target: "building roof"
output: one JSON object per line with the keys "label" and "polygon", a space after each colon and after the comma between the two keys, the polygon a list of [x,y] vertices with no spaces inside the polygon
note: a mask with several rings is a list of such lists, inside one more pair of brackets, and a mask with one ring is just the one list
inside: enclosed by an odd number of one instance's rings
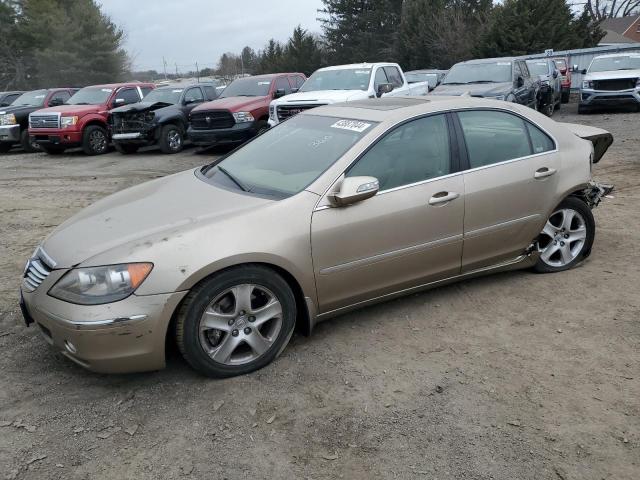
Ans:
{"label": "building roof", "polygon": [[634,15],[632,16],[621,17],[613,18],[608,18],[601,22],[600,26],[604,30],[608,31],[612,31],[622,35],[637,21],[640,20],[640,15]]}
{"label": "building roof", "polygon": [[636,43],[633,39],[625,36],[615,31],[611,30],[605,30],[606,35],[600,40],[599,45],[609,44],[632,43]]}

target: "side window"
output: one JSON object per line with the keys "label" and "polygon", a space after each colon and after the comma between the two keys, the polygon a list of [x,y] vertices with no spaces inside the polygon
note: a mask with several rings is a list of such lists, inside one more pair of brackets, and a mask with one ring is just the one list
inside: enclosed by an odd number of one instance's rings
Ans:
{"label": "side window", "polygon": [[188,89],[187,92],[186,91],[184,98],[185,103],[199,103],[204,101],[204,97],[199,87],[195,87]]}
{"label": "side window", "polygon": [[10,94],[12,95],[7,95],[4,99],[0,100],[0,105],[7,106],[12,104],[21,94]]}
{"label": "side window", "polygon": [[287,77],[278,77],[276,80],[276,84],[275,86],[276,90],[284,90],[286,95],[291,93],[291,87]]}
{"label": "side window", "polygon": [[449,139],[448,130],[445,115],[435,115],[411,121],[400,126],[395,129],[378,142],[347,171],[346,176],[372,176],[378,179],[381,191],[438,177],[451,173]]}
{"label": "side window", "polygon": [[403,87],[403,80],[401,75],[399,71],[396,67],[384,67],[384,70],[390,83],[392,83],[395,88]]}
{"label": "side window", "polygon": [[464,111],[457,114],[461,124],[467,148],[471,169],[530,155],[532,153],[528,134],[524,120],[517,116],[504,112],[485,110],[478,111]]}
{"label": "side window", "polygon": [[520,63],[521,69],[522,72],[525,77],[529,77],[530,75],[530,73],[527,65],[526,62],[517,62]]}
{"label": "side window", "polygon": [[538,128],[530,123],[526,122],[526,126],[529,132],[533,149],[533,153],[536,154],[554,150],[555,145],[554,144],[550,137]]}
{"label": "side window", "polygon": [[143,98],[153,89],[150,87],[140,87],[140,89],[142,93]]}
{"label": "side window", "polygon": [[50,104],[55,104],[59,105],[67,101],[71,96],[71,94],[67,91],[56,91],[52,96],[49,101]]}
{"label": "side window", "polygon": [[514,62],[514,80],[517,80],[518,76],[522,76],[522,71],[519,62]]}
{"label": "side window", "polygon": [[377,91],[379,85],[387,83],[389,83],[389,81],[385,72],[383,68],[378,68],[376,71],[374,81],[374,89]]}
{"label": "side window", "polygon": [[203,89],[204,87],[205,94],[208,100],[212,100],[216,99],[218,95],[215,88],[211,86],[204,86]]}
{"label": "side window", "polygon": [[296,88],[300,89],[305,82],[305,78],[301,76],[295,76],[294,79],[295,83],[294,84]]}
{"label": "side window", "polygon": [[124,89],[118,92],[115,97],[114,101],[114,105],[119,106],[136,103],[140,100],[137,90],[134,88],[130,88],[128,89]]}

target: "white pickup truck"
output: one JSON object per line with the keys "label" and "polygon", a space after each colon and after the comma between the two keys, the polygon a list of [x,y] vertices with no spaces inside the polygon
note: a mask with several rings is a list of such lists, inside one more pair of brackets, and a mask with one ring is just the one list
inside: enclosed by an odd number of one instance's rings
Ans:
{"label": "white pickup truck", "polygon": [[304,110],[335,103],[355,101],[370,98],[385,96],[411,96],[426,95],[428,91],[428,82],[408,83],[402,70],[397,63],[362,63],[321,68],[312,74],[297,92],[277,99],[271,102],[269,110],[269,124],[273,126],[286,119]]}

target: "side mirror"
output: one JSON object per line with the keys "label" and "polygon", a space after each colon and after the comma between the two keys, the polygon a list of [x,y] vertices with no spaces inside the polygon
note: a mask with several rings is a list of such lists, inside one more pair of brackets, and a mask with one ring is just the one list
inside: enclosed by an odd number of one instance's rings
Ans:
{"label": "side mirror", "polygon": [[579,71],[578,70],[578,65],[576,64],[575,63],[572,67],[572,71],[575,72]]}
{"label": "side mirror", "polygon": [[292,89],[292,93],[297,93],[299,90],[300,89],[295,87],[293,88]]}
{"label": "side mirror", "polygon": [[341,207],[353,204],[364,200],[374,196],[379,191],[379,182],[375,177],[365,176],[358,176],[356,177],[348,177],[344,178],[338,191],[328,196],[329,201],[335,206]]}
{"label": "side mirror", "polygon": [[49,102],[49,106],[51,107],[63,105],[64,101],[60,98],[54,98]]}
{"label": "side mirror", "polygon": [[518,76],[517,81],[517,87],[519,88],[524,86],[524,78],[522,76]]}
{"label": "side mirror", "polygon": [[394,88],[393,84],[389,83],[383,83],[378,85],[376,93],[376,95],[379,99],[383,94],[389,93],[394,90]]}
{"label": "side mirror", "polygon": [[116,98],[113,102],[113,104],[114,106],[121,105],[125,103],[125,99],[121,98]]}
{"label": "side mirror", "polygon": [[582,69],[580,72],[581,74],[586,75],[587,73],[587,69]]}
{"label": "side mirror", "polygon": [[199,99],[193,98],[187,98],[189,99],[185,99],[184,102],[185,105],[189,105],[195,103],[199,103],[200,101]]}
{"label": "side mirror", "polygon": [[273,97],[275,99],[280,98],[286,95],[286,93],[284,89],[278,89],[274,92]]}

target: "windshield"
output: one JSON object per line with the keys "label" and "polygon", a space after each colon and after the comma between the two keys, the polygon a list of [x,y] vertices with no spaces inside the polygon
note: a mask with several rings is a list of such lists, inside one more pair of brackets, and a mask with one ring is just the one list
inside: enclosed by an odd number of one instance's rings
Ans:
{"label": "windshield", "polygon": [[185,90],[181,88],[159,88],[152,91],[145,96],[143,100],[144,102],[153,103],[161,102],[162,103],[175,104],[179,103],[182,92]]}
{"label": "windshield", "polygon": [[598,72],[620,70],[631,70],[640,69],[640,55],[621,56],[600,58],[595,58],[592,62],[587,72]]}
{"label": "windshield", "polygon": [[105,104],[113,91],[113,89],[105,87],[86,87],[81,89],[70,98],[66,103],[73,105],[98,105]]}
{"label": "windshield", "polygon": [[14,106],[43,106],[47,94],[47,90],[37,90],[35,91],[27,92],[21,95],[14,100],[12,104]]}
{"label": "windshield", "polygon": [[267,96],[269,92],[272,79],[263,77],[261,78],[256,78],[246,77],[248,78],[237,79],[227,86],[219,98],[225,98],[237,96],[247,96],[251,97],[258,96]]}
{"label": "windshield", "polygon": [[531,74],[536,75],[548,75],[549,73],[548,68],[548,64],[543,61],[527,61],[526,63],[529,69]]}
{"label": "windshield", "polygon": [[353,69],[320,70],[313,73],[309,79],[308,78],[299,91],[304,92],[324,90],[362,90],[366,91],[368,89],[371,72],[371,68],[357,68]]}
{"label": "windshield", "polygon": [[376,123],[311,115],[298,115],[259,136],[218,163],[209,165],[202,171],[211,181],[250,192],[284,198],[302,191],[374,127]]}
{"label": "windshield", "polygon": [[444,79],[443,84],[463,84],[485,82],[499,83],[512,81],[512,63],[508,62],[482,63],[470,63],[454,65]]}
{"label": "windshield", "polygon": [[428,82],[430,86],[435,86],[437,83],[437,74],[427,73],[404,73],[408,83]]}

